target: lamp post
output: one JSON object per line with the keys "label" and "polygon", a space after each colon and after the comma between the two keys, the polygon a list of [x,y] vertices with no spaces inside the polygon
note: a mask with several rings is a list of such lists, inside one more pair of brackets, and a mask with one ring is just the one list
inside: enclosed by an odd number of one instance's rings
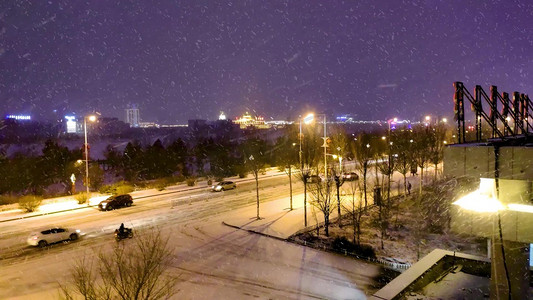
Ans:
{"label": "lamp post", "polygon": [[[301,175],[304,176],[303,172],[302,145],[302,120],[300,115],[299,122],[299,159]],[[306,194],[306,190],[304,193],[304,226],[307,227],[307,221]],[[308,124],[313,121],[314,116],[313,114],[309,114],[303,119],[304,124]],[[307,178],[304,178],[304,188],[306,188]]]}
{"label": "lamp post", "polygon": [[[323,133],[324,131],[324,136],[321,138],[324,140],[324,144],[321,146],[324,147],[324,169],[325,178],[327,178],[327,136],[326,119],[326,115],[324,114],[319,114],[317,115],[322,115],[324,119],[324,128]],[[314,115],[313,114],[309,114],[307,118],[309,118],[310,122],[314,119]]]}
{"label": "lamp post", "polygon": [[339,161],[339,168],[341,175],[342,173],[342,158],[343,160],[342,156],[333,154],[334,155],[330,155],[334,158],[332,159],[338,159]]}
{"label": "lamp post", "polygon": [[325,177],[326,181],[328,177],[327,174],[327,142],[326,125],[326,116],[327,115],[323,114],[324,120],[324,138],[323,136],[324,142],[323,146],[324,148],[324,163],[325,171],[324,169],[325,175]]}
{"label": "lamp post", "polygon": [[89,194],[89,162],[87,134],[87,120],[93,122],[96,120],[96,116],[92,115],[84,117],[84,132],[85,142],[84,146],[85,152],[86,182],[86,188],[87,198]]}

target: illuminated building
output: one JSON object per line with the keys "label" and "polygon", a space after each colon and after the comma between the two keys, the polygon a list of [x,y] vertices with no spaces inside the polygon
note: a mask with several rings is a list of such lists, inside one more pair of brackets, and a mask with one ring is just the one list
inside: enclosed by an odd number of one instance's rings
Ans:
{"label": "illuminated building", "polygon": [[253,117],[247,112],[242,116],[243,117],[238,118],[233,121],[234,123],[239,125],[241,129],[253,128],[262,129],[267,129],[271,127],[271,125],[265,123],[264,118],[259,116]]}
{"label": "illuminated building", "polygon": [[132,107],[125,110],[126,112],[126,124],[127,122],[130,126],[131,127],[138,127],[141,125],[140,118],[140,113],[138,108],[134,105]]}
{"label": "illuminated building", "polygon": [[29,115],[8,115],[7,114],[6,119],[12,119],[22,121],[31,120],[31,116]]}
{"label": "illuminated building", "polygon": [[66,132],[69,133],[76,133],[78,132],[77,127],[76,117],[74,116],[65,116],[66,122]]}

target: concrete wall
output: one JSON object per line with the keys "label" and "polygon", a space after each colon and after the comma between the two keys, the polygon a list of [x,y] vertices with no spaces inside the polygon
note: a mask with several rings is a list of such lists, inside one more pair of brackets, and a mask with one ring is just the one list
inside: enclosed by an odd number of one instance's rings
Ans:
{"label": "concrete wall", "polygon": [[[444,175],[451,177],[469,177],[477,179],[480,178],[494,178],[494,147],[483,145],[452,145],[444,148]],[[531,182],[533,179],[533,147],[501,147],[500,150],[499,170],[501,179],[527,180]]]}
{"label": "concrete wall", "polygon": [[[501,147],[499,159],[499,189],[498,200],[505,205],[512,204],[520,204],[533,205],[533,147]],[[494,152],[494,147],[483,145],[453,145],[447,147],[444,152],[444,175],[449,177],[477,179],[486,178],[494,178],[495,157]],[[452,219],[451,226],[452,230],[459,233],[465,233],[490,238],[498,231],[497,213],[479,212],[474,212],[452,205],[451,212]],[[533,243],[533,213],[515,211],[506,209],[500,212],[503,236],[505,240],[527,243]]]}

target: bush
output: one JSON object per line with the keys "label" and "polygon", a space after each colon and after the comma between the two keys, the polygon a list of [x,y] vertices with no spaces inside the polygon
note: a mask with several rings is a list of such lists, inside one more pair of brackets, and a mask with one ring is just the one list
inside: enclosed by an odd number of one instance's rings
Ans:
{"label": "bush", "polygon": [[10,195],[0,195],[0,205],[4,205],[17,203],[18,202],[18,198],[16,196]]}
{"label": "bush", "polygon": [[194,178],[190,177],[192,178],[187,178],[186,181],[187,186],[194,186],[196,183],[196,178]]}
{"label": "bush", "polygon": [[369,245],[362,244],[360,245],[356,245],[343,236],[339,237],[336,237],[333,241],[331,245],[334,251],[341,252],[349,252],[367,258],[374,258],[376,257],[374,249]]}
{"label": "bush", "polygon": [[362,244],[360,245],[355,245],[355,248],[354,253],[355,253],[360,256],[368,258],[376,258],[376,255],[374,250],[370,245]]}
{"label": "bush", "polygon": [[165,178],[160,178],[153,181],[149,186],[154,188],[158,190],[158,191],[162,191],[168,186],[172,185],[176,183],[176,178],[172,177],[163,177]]}
{"label": "bush", "polygon": [[83,204],[87,203],[90,197],[90,192],[89,194],[85,193],[80,193],[75,195],[75,199],[77,200],[78,204]]}
{"label": "bush", "polygon": [[117,186],[114,193],[113,194],[119,195],[123,194],[127,194],[132,192],[134,191],[134,187],[131,185],[125,183],[121,185],[119,185]]}
{"label": "bush", "polygon": [[246,173],[240,173],[238,174],[239,178],[245,178],[246,177]]}
{"label": "bush", "polygon": [[39,197],[34,195],[27,195],[19,199],[19,208],[23,209],[26,212],[32,212],[36,210],[40,205],[43,199]]}
{"label": "bush", "polygon": [[184,182],[186,180],[185,176],[180,174],[180,175],[174,177],[174,178],[177,183]]}
{"label": "bush", "polygon": [[114,184],[110,185],[103,186],[99,191],[104,194],[113,194],[115,195],[126,194],[134,191],[134,187],[128,183],[124,181],[121,181]]}
{"label": "bush", "polygon": [[340,236],[342,237],[336,237],[333,241],[331,247],[332,245],[333,250],[341,252],[347,251],[348,252],[354,252],[355,248],[355,245],[351,242],[344,236]]}

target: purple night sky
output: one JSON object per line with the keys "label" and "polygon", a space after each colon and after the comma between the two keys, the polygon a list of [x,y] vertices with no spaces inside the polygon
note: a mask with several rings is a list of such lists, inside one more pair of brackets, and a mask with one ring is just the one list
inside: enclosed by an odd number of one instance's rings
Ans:
{"label": "purple night sky", "polygon": [[463,81],[471,91],[477,83],[487,90],[491,84],[498,85],[499,91],[533,93],[533,21],[533,4],[531,0],[479,1],[475,0],[379,1],[218,1],[119,1],[84,1],[2,0],[0,6],[0,113],[24,113],[50,118],[54,109],[61,115],[74,111],[81,114],[97,109],[105,116],[123,117],[127,104],[137,104],[144,120],[174,123],[196,118],[215,119],[222,109],[230,118],[247,111],[256,112],[269,119],[294,119],[309,110],[334,114],[351,113],[364,120],[394,117],[417,118],[428,113],[452,116],[453,81]]}

